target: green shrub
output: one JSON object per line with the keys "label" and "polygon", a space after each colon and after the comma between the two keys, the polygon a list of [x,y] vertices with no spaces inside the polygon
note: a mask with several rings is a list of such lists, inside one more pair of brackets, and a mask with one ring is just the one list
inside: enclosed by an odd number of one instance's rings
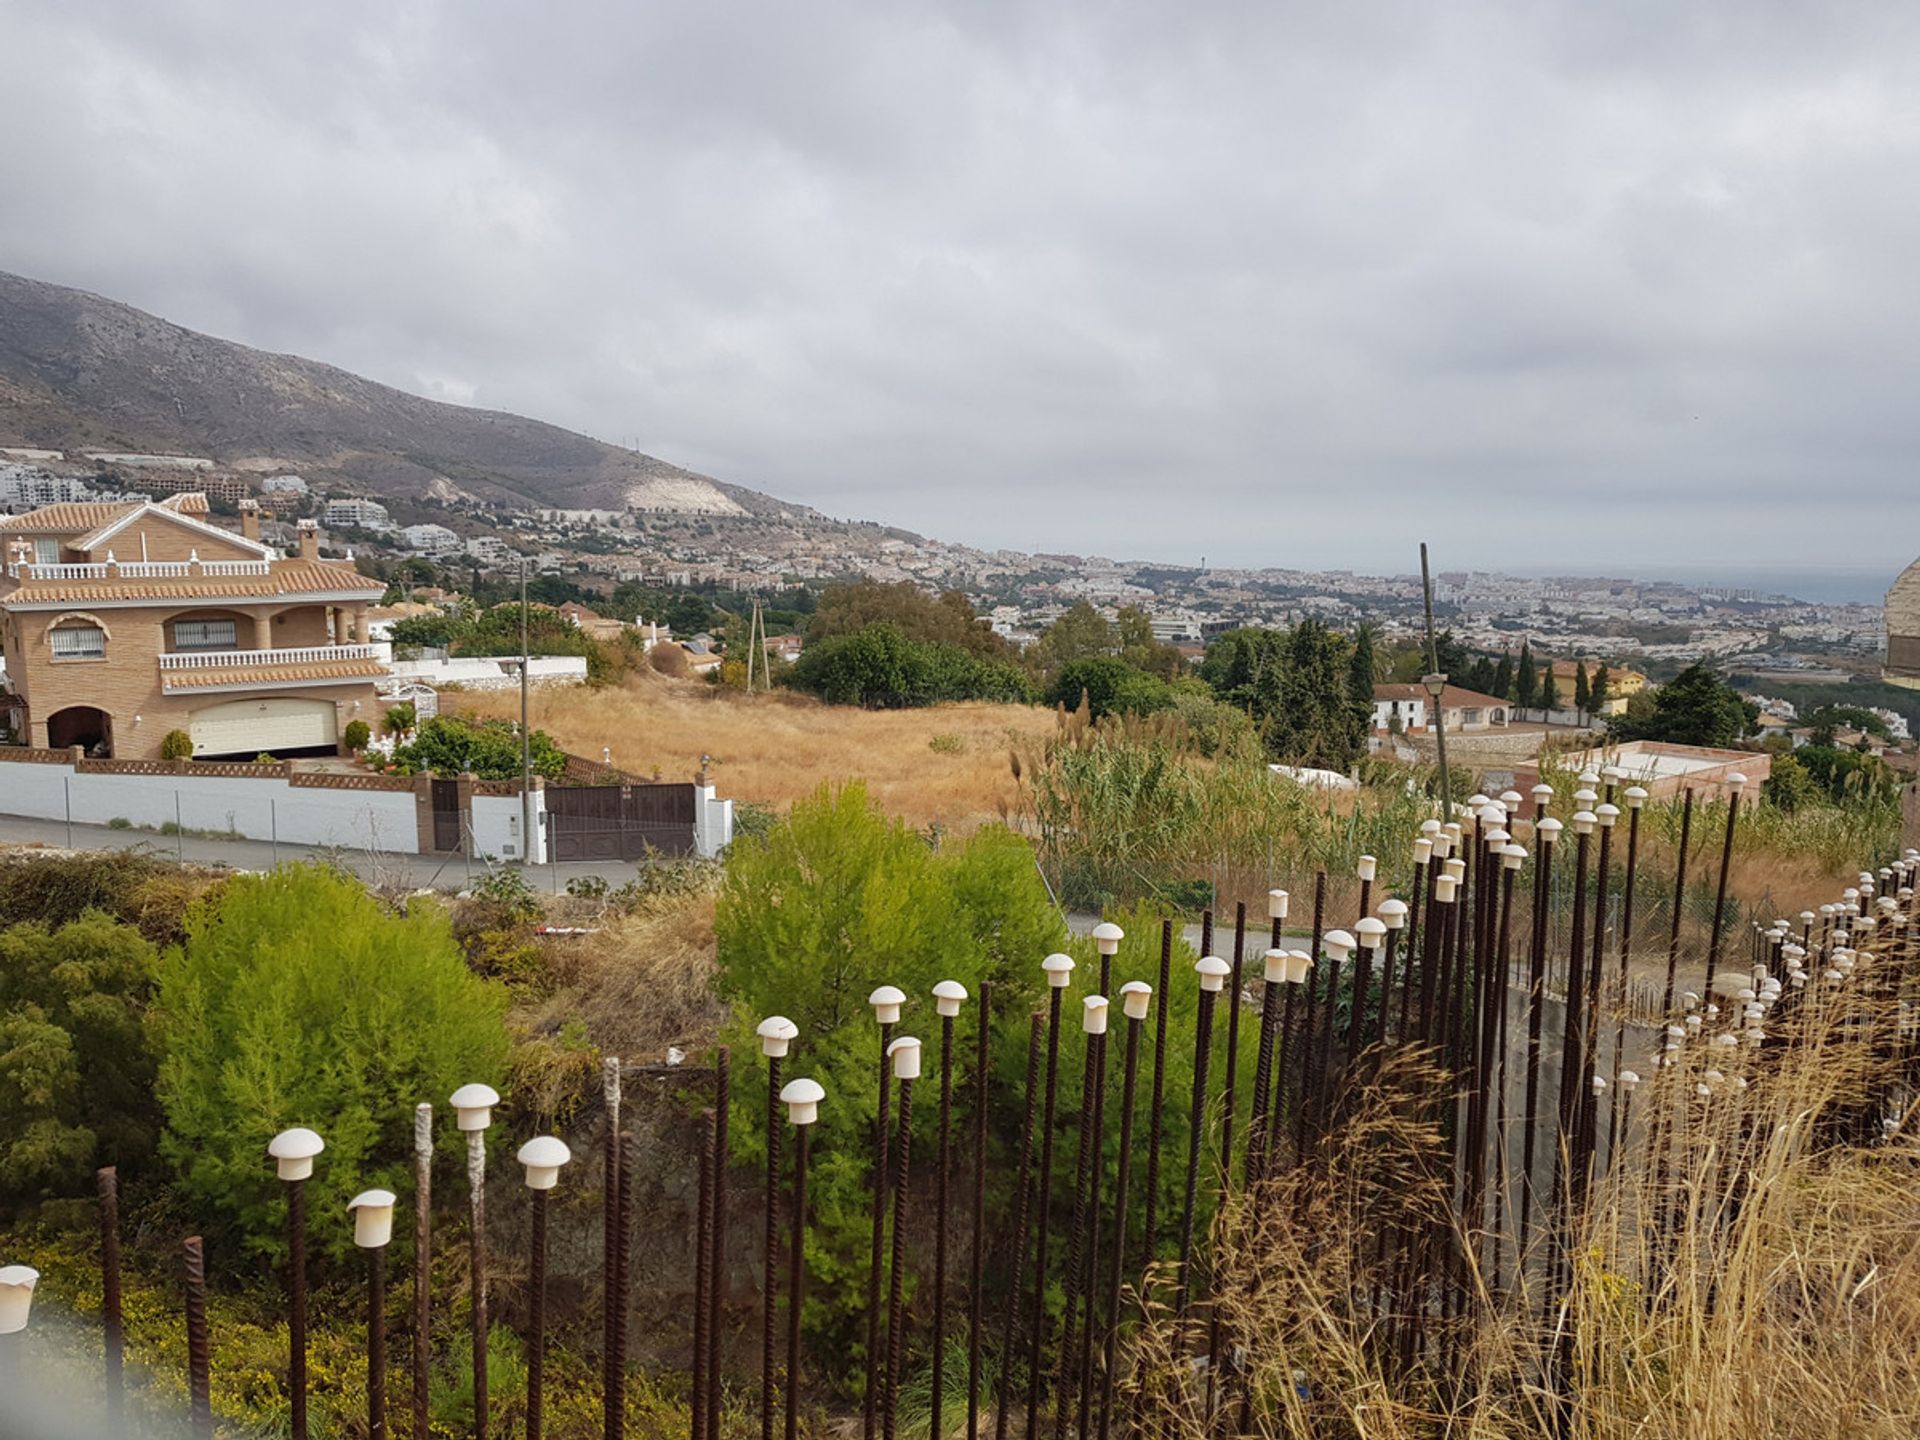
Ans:
{"label": "green shrub", "polygon": [[356,753],[365,749],[371,738],[371,731],[367,721],[355,719],[348,722],[342,733],[342,738],[348,750]]}
{"label": "green shrub", "polygon": [[[482,779],[518,779],[522,773],[521,741],[516,726],[501,720],[475,721],[455,716],[436,716],[421,724],[412,741],[396,749],[393,760],[403,774],[430,772],[447,779],[469,772]],[[534,772],[551,780],[559,780],[565,771],[566,756],[546,731],[534,730],[531,736],[531,763]]]}
{"label": "green shrub", "polygon": [[194,745],[190,735],[186,730],[172,729],[163,738],[160,751],[162,758],[170,760],[191,758],[194,752]]}
{"label": "green shrub", "polygon": [[1117,658],[1103,657],[1075,661],[1062,667],[1046,695],[1050,703],[1075,709],[1085,696],[1093,718],[1116,713],[1147,714],[1173,706],[1175,696],[1170,684]]}
{"label": "green shrub", "polygon": [[417,712],[414,703],[409,701],[396,704],[388,708],[383,718],[383,729],[389,735],[402,735],[412,730],[417,722]]}
{"label": "green shrub", "polygon": [[162,1151],[175,1168],[182,1197],[229,1218],[246,1249],[271,1256],[281,1252],[283,1207],[264,1148],[276,1131],[299,1124],[315,1129],[328,1143],[313,1180],[310,1209],[317,1245],[338,1254],[351,1246],[345,1201],[369,1185],[407,1190],[414,1104],[438,1103],[467,1080],[498,1084],[505,1066],[504,991],[470,974],[441,909],[414,899],[404,915],[388,909],[353,878],[319,866],[287,866],[266,875],[238,876],[188,915],[186,944],[162,962],[158,1009],[166,1048],[157,1091],[167,1119]]}
{"label": "green shrub", "polygon": [[956,755],[966,753],[966,742],[962,736],[944,733],[931,736],[928,742],[928,748],[935,753]]}
{"label": "green shrub", "polygon": [[152,1097],[154,1061],[141,1020],[156,968],[156,949],[136,930],[96,911],[52,930],[39,923],[15,924],[0,932],[0,1196],[54,1195],[81,1187],[98,1164],[135,1165],[151,1152],[159,1124]]}
{"label": "green shrub", "polygon": [[261,752],[256,755],[254,763],[261,764],[276,764],[280,763],[275,755],[269,752]]}
{"label": "green shrub", "polygon": [[117,816],[111,818],[106,822],[108,828],[118,830],[127,830],[132,828],[131,822],[127,817]]}
{"label": "green shrub", "polygon": [[807,646],[786,682],[832,703],[877,708],[906,708],[967,699],[1025,702],[1031,698],[1031,688],[1025,674],[1009,663],[984,659],[956,645],[915,641],[890,622],[881,622]]}

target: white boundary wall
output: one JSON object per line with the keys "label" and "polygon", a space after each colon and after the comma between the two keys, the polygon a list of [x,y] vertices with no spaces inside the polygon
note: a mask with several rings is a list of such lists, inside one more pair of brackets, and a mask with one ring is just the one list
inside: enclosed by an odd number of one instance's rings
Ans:
{"label": "white boundary wall", "polygon": [[185,829],[236,833],[247,838],[319,846],[347,846],[413,853],[419,851],[415,796],[413,792],[301,786],[270,777],[181,776],[77,772],[69,765],[17,762],[0,769],[0,812],[24,817],[102,825],[119,818],[146,829],[177,823]]}
{"label": "white boundary wall", "polygon": [[[474,794],[471,801],[472,847],[476,858],[484,857],[518,861],[521,847],[522,801],[518,794],[501,796]],[[535,848],[529,863],[546,864],[546,818],[544,789],[536,788],[532,793]]]}

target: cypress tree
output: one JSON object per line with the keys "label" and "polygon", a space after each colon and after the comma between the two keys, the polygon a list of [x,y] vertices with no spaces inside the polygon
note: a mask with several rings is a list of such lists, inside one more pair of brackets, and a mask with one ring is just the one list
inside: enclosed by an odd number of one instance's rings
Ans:
{"label": "cypress tree", "polygon": [[1577,661],[1574,682],[1574,708],[1583,714],[1590,710],[1591,700],[1587,672],[1583,661]]}
{"label": "cypress tree", "polygon": [[1520,708],[1531,709],[1535,702],[1537,673],[1533,662],[1529,639],[1523,639],[1519,657],[1513,698]]}
{"label": "cypress tree", "polygon": [[1504,651],[1494,671],[1491,693],[1510,702],[1513,698],[1514,676],[1514,667],[1510,647]]}
{"label": "cypress tree", "polygon": [[1603,661],[1597,666],[1589,685],[1589,707],[1592,712],[1597,713],[1601,711],[1606,702],[1610,679],[1607,667]]}
{"label": "cypress tree", "polygon": [[1556,680],[1551,660],[1541,668],[1538,691],[1538,706],[1544,711],[1551,711],[1559,707],[1559,698]]}

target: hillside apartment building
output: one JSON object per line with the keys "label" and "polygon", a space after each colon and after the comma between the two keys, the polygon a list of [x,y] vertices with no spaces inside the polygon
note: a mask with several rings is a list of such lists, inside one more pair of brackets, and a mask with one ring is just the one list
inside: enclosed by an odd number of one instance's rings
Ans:
{"label": "hillside apartment building", "polygon": [[190,734],[196,759],[333,753],[349,720],[375,718],[375,680],[385,672],[378,647],[366,642],[366,613],[385,588],[347,564],[321,560],[313,521],[300,522],[297,554],[285,558],[259,539],[259,510],[243,501],[240,534],[210,523],[205,495],[188,491],[156,501],[54,504],[0,520],[0,636],[4,641],[6,692],[0,696],[16,740],[41,748],[79,747],[92,757],[156,760],[170,730]]}

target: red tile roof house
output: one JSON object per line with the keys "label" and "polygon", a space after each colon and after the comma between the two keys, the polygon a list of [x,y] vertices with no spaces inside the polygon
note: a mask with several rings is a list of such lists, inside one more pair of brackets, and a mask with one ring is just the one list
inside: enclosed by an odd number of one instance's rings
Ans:
{"label": "red tile roof house", "polygon": [[[1402,733],[1426,733],[1433,699],[1420,684],[1387,684],[1374,686],[1372,729],[1381,733],[1397,728]],[[1508,727],[1512,702],[1449,684],[1443,688],[1441,699],[1445,729],[1450,733],[1473,733]]]}
{"label": "red tile roof house", "polygon": [[321,560],[313,521],[301,521],[298,554],[284,558],[259,539],[259,509],[243,501],[240,534],[210,523],[205,495],[185,492],[154,503],[63,503],[0,519],[0,617],[14,739],[39,748],[81,747],[91,757],[158,759],[167,733],[179,729],[191,736],[195,758],[333,753],[349,720],[376,717],[375,680],[386,672],[377,647],[366,642],[366,613],[385,588],[347,564]]}

